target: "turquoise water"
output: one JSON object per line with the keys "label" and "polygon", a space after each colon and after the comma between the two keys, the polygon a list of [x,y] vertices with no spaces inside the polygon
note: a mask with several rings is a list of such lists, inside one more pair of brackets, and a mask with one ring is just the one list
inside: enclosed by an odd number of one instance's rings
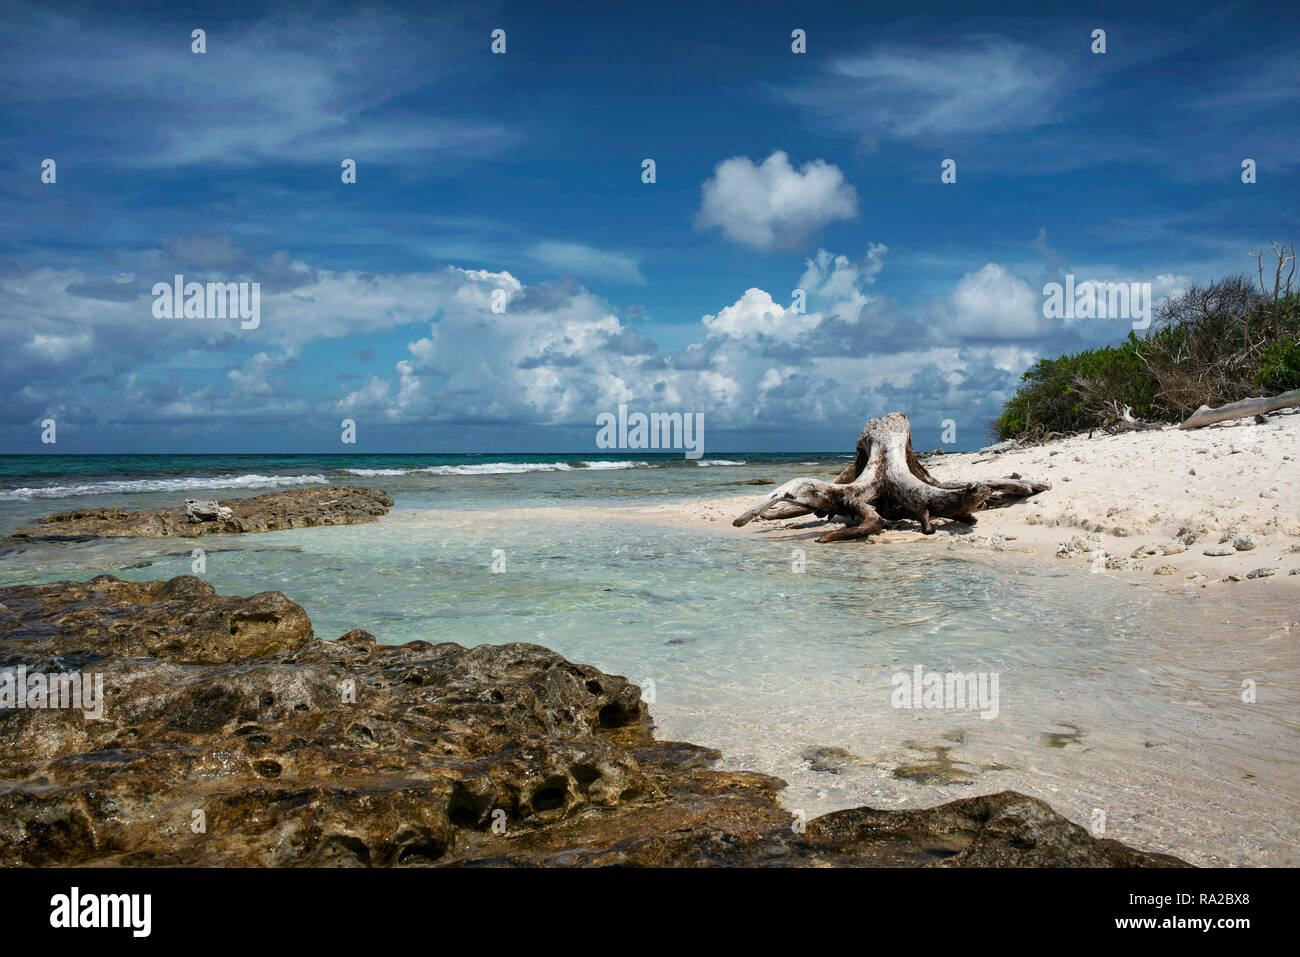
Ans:
{"label": "turquoise water", "polygon": [[625,503],[710,492],[724,493],[746,479],[802,474],[806,468],[838,473],[852,456],[795,454],[756,456],[747,453],[723,454],[691,462],[679,454],[624,452],[612,454],[351,455],[180,455],[0,455],[0,521],[22,523],[51,512],[83,507],[155,508],[172,506],[194,495],[238,498],[293,487],[330,484],[381,486],[413,507],[495,507],[504,500],[517,505],[560,503],[579,495],[598,501]]}
{"label": "turquoise water", "polygon": [[[259,480],[375,484],[395,495],[396,508],[379,523],[192,540],[120,540],[27,547],[0,552],[0,583],[82,579],[105,572],[141,581],[191,572],[193,546],[205,549],[204,576],[223,594],[281,590],[305,607],[323,638],[363,626],[383,641],[536,642],[654,689],[651,708],[661,735],[719,747],[726,766],[774,773],[790,782],[782,803],[809,816],[857,804],[921,807],[963,795],[1013,788],[1040,796],[1085,827],[1103,809],[1107,835],[1203,863],[1295,864],[1300,687],[1294,659],[1278,636],[1285,612],[1263,609],[1228,622],[1195,599],[1046,565],[983,564],[958,557],[939,540],[901,545],[819,546],[805,538],[779,539],[721,523],[670,521],[649,505],[763,493],[739,481],[839,472],[843,456],[733,456],[701,466],[677,460],[522,456],[187,460],[79,461],[66,471],[22,471],[0,460],[0,531],[7,532],[44,512],[91,505],[158,507],[197,493],[227,498],[266,491]],[[999,715],[989,720],[970,710],[906,710],[891,706],[892,677],[918,666],[937,671],[999,673]],[[853,756],[836,774],[814,770],[800,754],[815,746],[843,748]],[[1242,705],[1239,688],[1246,676],[1268,689],[1253,706]],[[791,566],[795,546],[807,556],[802,573]]]}

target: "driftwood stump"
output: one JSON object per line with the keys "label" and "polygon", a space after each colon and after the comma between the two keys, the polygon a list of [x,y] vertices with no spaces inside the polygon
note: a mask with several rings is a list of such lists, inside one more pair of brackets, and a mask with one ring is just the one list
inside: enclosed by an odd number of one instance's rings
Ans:
{"label": "driftwood stump", "polygon": [[934,533],[932,518],[947,518],[974,525],[976,510],[1004,505],[1051,488],[1049,483],[1023,479],[1018,476],[977,481],[939,483],[920,463],[913,449],[908,421],[903,413],[896,412],[868,421],[857,440],[855,462],[831,482],[801,477],[781,485],[732,522],[740,527],[759,517],[770,519],[790,518],[811,513],[823,518],[840,516],[848,520],[849,526],[821,535],[819,543],[865,537],[883,530],[890,521],[908,518],[918,520],[925,535]]}

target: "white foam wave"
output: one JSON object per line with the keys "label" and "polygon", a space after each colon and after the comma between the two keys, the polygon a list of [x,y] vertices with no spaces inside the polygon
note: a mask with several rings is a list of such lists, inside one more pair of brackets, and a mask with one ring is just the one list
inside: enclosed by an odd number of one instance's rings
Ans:
{"label": "white foam wave", "polygon": [[211,489],[272,487],[311,484],[328,484],[328,479],[318,474],[274,476],[255,474],[246,474],[237,476],[118,480],[0,490],[0,501],[24,500],[149,492],[163,492]]}
{"label": "white foam wave", "polygon": [[642,461],[641,462],[627,461],[587,461],[583,463],[585,469],[598,470],[615,470],[647,467],[651,467],[650,463]]}
{"label": "white foam wave", "polygon": [[440,465],[399,469],[341,469],[346,473],[362,477],[407,475],[412,474],[461,475],[514,474],[534,472],[627,469],[651,466],[646,462],[622,461],[584,461],[578,468],[565,462],[545,463],[481,463],[454,465]]}

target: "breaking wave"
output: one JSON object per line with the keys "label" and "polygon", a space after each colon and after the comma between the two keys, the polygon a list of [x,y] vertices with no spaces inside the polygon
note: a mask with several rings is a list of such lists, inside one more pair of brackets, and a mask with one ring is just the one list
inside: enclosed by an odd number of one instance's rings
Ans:
{"label": "breaking wave", "polygon": [[258,474],[246,474],[236,476],[198,477],[122,480],[109,480],[76,484],[0,489],[0,501],[6,501],[149,492],[161,492],[212,489],[271,487],[329,483],[323,475],[315,474],[274,476]]}

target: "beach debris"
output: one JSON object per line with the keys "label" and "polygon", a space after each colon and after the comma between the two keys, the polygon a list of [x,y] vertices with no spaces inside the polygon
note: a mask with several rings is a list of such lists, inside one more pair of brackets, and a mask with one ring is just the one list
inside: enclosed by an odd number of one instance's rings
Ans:
{"label": "beach debris", "polygon": [[892,521],[915,518],[924,534],[934,534],[933,518],[944,518],[971,525],[976,523],[975,510],[1006,505],[1051,488],[1050,483],[1013,476],[975,481],[939,482],[930,475],[914,454],[907,415],[897,412],[869,420],[857,439],[855,462],[831,482],[810,478],[797,478],[779,486],[732,522],[741,527],[756,518],[784,519],[812,513],[821,518],[846,518],[847,527],[828,532],[818,539],[819,543],[866,537],[881,531]]}
{"label": "beach debris", "polygon": [[1172,555],[1181,553],[1186,551],[1187,546],[1180,542],[1176,542],[1160,546],[1160,552],[1164,555]]}
{"label": "beach debris", "polygon": [[1076,534],[1067,542],[1058,544],[1056,557],[1074,557],[1081,553],[1100,553],[1104,556],[1104,545],[1100,540],[1087,538]]}
{"label": "beach debris", "polygon": [[1279,569],[1267,567],[1262,567],[1251,571],[1246,575],[1247,579],[1256,579],[1274,576]]}
{"label": "beach debris", "polygon": [[1244,534],[1234,539],[1233,544],[1234,549],[1238,551],[1245,551],[1252,550],[1257,547],[1256,541],[1252,535],[1248,534]]}
{"label": "beach debris", "polygon": [[1204,405],[1177,427],[1181,430],[1196,429],[1215,423],[1234,419],[1260,415],[1282,409],[1300,405],[1300,388],[1271,397],[1247,398],[1212,409]]}
{"label": "beach debris", "polygon": [[1155,569],[1153,573],[1154,575],[1165,576],[1173,575],[1178,573],[1179,569],[1175,566],[1171,564],[1164,564]]}
{"label": "beach debris", "polygon": [[1117,434],[1122,432],[1155,430],[1163,428],[1163,424],[1136,420],[1131,413],[1131,408],[1127,405],[1120,406],[1117,402],[1112,401],[1110,411],[1101,427],[1109,434]]}
{"label": "beach debris", "polygon": [[1216,545],[1203,550],[1203,555],[1214,557],[1223,557],[1235,554],[1237,549],[1229,546]]}

